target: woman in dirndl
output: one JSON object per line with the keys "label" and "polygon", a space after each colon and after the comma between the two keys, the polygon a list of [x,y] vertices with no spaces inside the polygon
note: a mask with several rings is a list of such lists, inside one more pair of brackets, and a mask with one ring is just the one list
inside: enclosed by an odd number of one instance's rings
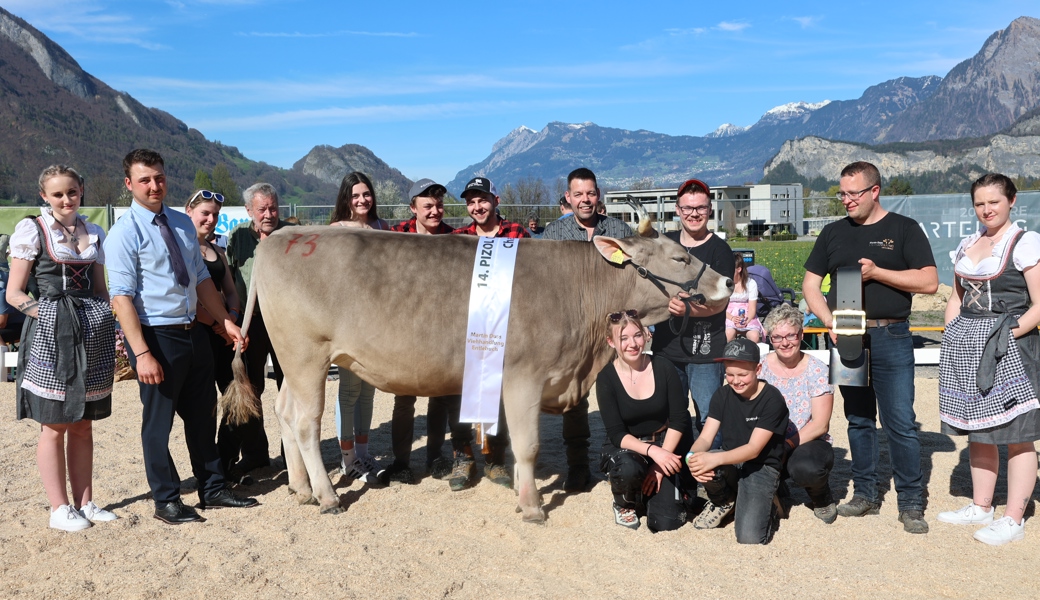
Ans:
{"label": "woman in dirndl", "polygon": [[[26,315],[19,353],[17,389],[17,419],[30,418],[42,424],[37,450],[37,464],[51,508],[50,527],[66,531],[86,530],[93,523],[117,519],[116,515],[95,505],[92,495],[93,421],[110,416],[115,354],[114,322],[104,277],[103,230],[77,213],[83,198],[83,178],[70,167],[59,165],[46,168],[39,177],[40,194],[46,203],[39,217],[20,220],[11,239],[12,264],[6,299]],[[30,276],[35,277],[40,295],[35,300],[25,293]],[[71,502],[66,485],[66,472],[72,489]]]}
{"label": "woman in dirndl", "polygon": [[[955,287],[946,309],[940,364],[940,414],[943,434],[968,436],[969,457],[973,488],[972,502],[962,509],[940,513],[937,520],[953,524],[986,525],[975,532],[974,539],[996,546],[1024,538],[1024,512],[1032,497],[1038,464],[1033,442],[1040,437],[1040,413],[1036,390],[1040,390],[1040,272],[1040,233],[1023,231],[1009,219],[1018,194],[1013,181],[1001,174],[987,174],[976,181],[971,188],[972,205],[982,226],[977,233],[964,239],[953,254],[955,269]],[[999,466],[998,444],[1008,446],[1008,482],[1007,505],[1002,518],[994,519],[994,492]]]}

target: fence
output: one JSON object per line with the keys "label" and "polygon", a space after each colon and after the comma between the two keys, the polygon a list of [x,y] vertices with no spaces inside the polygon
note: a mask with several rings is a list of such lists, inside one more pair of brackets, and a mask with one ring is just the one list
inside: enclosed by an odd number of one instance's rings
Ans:
{"label": "fence", "polygon": [[[528,217],[533,214],[537,217],[541,226],[561,216],[557,205],[515,205],[499,204],[498,211],[503,218],[526,226]],[[333,206],[311,206],[289,205],[282,210],[288,209],[286,216],[296,216],[303,225],[320,225],[328,223],[332,213]],[[393,205],[379,205],[378,210],[380,217],[386,220],[392,225],[411,219],[413,215],[408,204],[395,204]],[[444,222],[456,228],[469,224],[470,219],[464,204],[445,204]]]}

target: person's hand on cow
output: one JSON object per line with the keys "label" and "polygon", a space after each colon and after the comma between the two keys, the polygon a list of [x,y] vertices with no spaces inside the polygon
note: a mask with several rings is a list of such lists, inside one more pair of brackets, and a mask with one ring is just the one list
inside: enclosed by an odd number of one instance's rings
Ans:
{"label": "person's hand on cow", "polygon": [[682,460],[678,455],[663,448],[652,444],[649,448],[647,455],[652,461],[655,466],[659,467],[662,472],[666,475],[672,475],[678,472],[682,467]]}
{"label": "person's hand on cow", "polygon": [[243,336],[240,328],[234,323],[233,319],[229,316],[224,322],[224,326],[226,333],[236,345],[236,349],[240,345],[242,351],[245,351],[248,345],[248,338]]}
{"label": "person's hand on cow", "polygon": [[136,370],[139,382],[152,385],[158,385],[162,383],[164,379],[164,373],[161,365],[150,351],[145,351],[136,357]]}

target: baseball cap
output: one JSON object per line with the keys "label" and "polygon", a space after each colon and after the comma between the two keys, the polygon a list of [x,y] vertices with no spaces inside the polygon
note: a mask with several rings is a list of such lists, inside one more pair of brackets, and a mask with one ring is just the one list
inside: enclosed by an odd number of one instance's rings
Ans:
{"label": "baseball cap", "polygon": [[465,199],[469,191],[477,191],[491,194],[496,197],[499,195],[492,181],[484,177],[477,177],[470,180],[466,185],[460,196],[461,198]]}
{"label": "baseball cap", "polygon": [[682,195],[691,191],[690,188],[698,188],[693,191],[700,191],[710,196],[710,190],[708,185],[699,179],[689,179],[680,185],[677,193],[677,197],[681,197]]}
{"label": "baseball cap", "polygon": [[431,179],[425,178],[417,181],[410,188],[408,196],[411,199],[420,196],[437,196],[438,187],[442,195],[447,192],[446,187],[435,182]]}
{"label": "baseball cap", "polygon": [[738,337],[726,344],[722,358],[716,358],[714,362],[731,361],[738,361],[751,362],[756,364],[760,362],[760,349],[756,343],[746,338],[742,338]]}

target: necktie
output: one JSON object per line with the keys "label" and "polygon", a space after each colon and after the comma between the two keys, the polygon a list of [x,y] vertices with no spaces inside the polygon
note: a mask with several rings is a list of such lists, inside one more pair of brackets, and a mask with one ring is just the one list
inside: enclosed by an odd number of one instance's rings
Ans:
{"label": "necktie", "polygon": [[170,254],[176,280],[179,285],[186,287],[189,285],[190,281],[181,251],[175,240],[173,232],[169,226],[167,218],[165,214],[161,213],[154,216],[153,223],[157,225]]}

